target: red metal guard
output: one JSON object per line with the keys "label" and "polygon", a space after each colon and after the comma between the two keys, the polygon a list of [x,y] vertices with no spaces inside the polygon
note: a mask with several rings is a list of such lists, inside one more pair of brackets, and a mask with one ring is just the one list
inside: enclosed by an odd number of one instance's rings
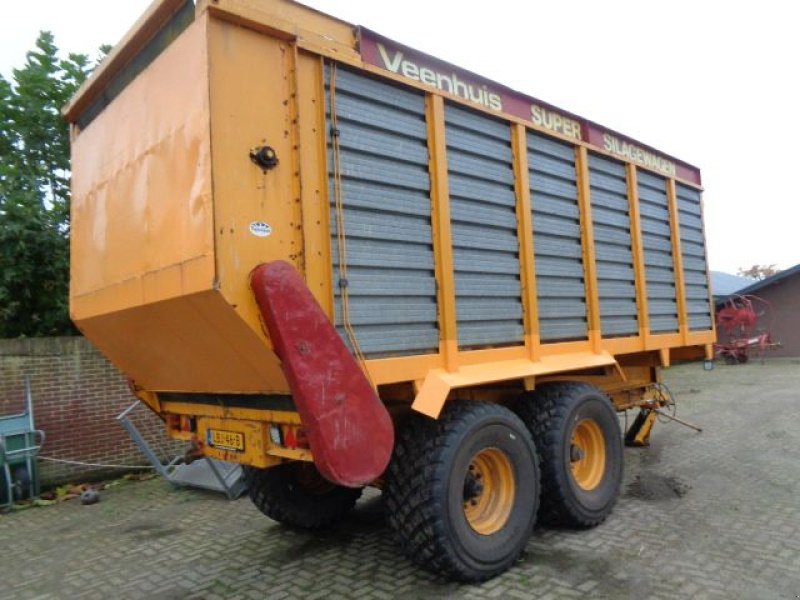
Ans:
{"label": "red metal guard", "polygon": [[322,475],[332,482],[349,487],[360,487],[374,480],[383,473],[389,461],[394,443],[393,425],[388,412],[350,352],[294,267],[284,260],[261,264],[251,273],[251,284],[268,333],[292,391],[294,402],[308,437],[315,464]]}

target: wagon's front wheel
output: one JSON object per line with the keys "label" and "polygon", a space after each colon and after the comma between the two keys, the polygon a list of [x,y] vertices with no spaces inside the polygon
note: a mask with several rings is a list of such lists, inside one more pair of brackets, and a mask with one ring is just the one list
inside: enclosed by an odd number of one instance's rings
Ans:
{"label": "wagon's front wheel", "polygon": [[261,512],[272,519],[292,527],[307,529],[315,529],[329,526],[349,512],[354,506],[362,493],[362,489],[345,488],[326,481],[311,463],[299,462],[291,462],[267,469],[261,469],[245,466],[244,473],[248,486],[250,499]]}
{"label": "wagon's front wheel", "polygon": [[536,450],[524,423],[506,407],[486,403],[458,402],[447,408],[438,421],[415,415],[401,431],[387,478],[386,501],[389,522],[406,554],[422,567],[455,580],[471,582],[485,580],[509,568],[519,556],[527,542],[533,527],[539,500],[539,471]]}

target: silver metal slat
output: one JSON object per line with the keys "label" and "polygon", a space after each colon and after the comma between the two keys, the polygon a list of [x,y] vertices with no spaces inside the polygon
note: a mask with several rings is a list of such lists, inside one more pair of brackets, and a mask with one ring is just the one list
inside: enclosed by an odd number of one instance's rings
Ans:
{"label": "silver metal slat", "polygon": [[565,341],[586,339],[586,317],[573,319],[566,318],[550,319],[540,319],[539,328],[540,338],[544,341]]}
{"label": "silver metal slat", "polygon": [[486,228],[479,224],[454,222],[451,228],[451,233],[454,249],[464,248],[468,249],[472,248],[515,253],[519,250],[516,239],[511,237],[510,232],[495,228]]}
{"label": "silver metal slat", "polygon": [[501,161],[510,160],[510,149],[506,140],[496,140],[475,132],[452,127],[447,130],[446,143],[448,148],[461,152],[476,154],[478,157],[490,160]]}
{"label": "silver metal slat", "polygon": [[534,247],[536,244],[536,240],[539,235],[557,236],[569,241],[580,243],[580,238],[581,232],[579,223],[571,219],[567,219],[559,217],[554,217],[547,215],[537,213],[534,209],[532,217],[534,233]]}
{"label": "silver metal slat", "polygon": [[650,331],[653,333],[671,333],[676,332],[679,328],[679,324],[677,315],[669,315],[671,316],[663,315],[655,315],[650,318]]}
{"label": "silver metal slat", "polygon": [[651,233],[643,234],[643,242],[647,252],[652,252],[660,254],[665,254],[671,257],[672,255],[672,244],[668,233],[664,236]]}
{"label": "silver metal slat", "polygon": [[[351,209],[344,212],[345,231],[348,237],[367,239],[397,241],[421,244],[429,244],[431,239],[431,228],[430,223],[423,220],[416,216],[406,217],[408,216],[393,215],[390,219],[378,212],[371,212]],[[332,233],[336,234],[336,222],[335,219],[332,223]]]}
{"label": "silver metal slat", "polygon": [[350,125],[340,129],[340,148],[345,149],[352,149],[358,152],[372,154],[379,157],[387,158],[420,164],[427,161],[427,148],[419,143],[419,140],[413,138],[403,139],[394,134],[380,131],[359,125]]}
{"label": "silver metal slat", "polygon": [[549,156],[559,158],[568,163],[574,163],[575,157],[575,146],[534,132],[528,132],[527,143],[529,155],[534,154],[540,159]]}
{"label": "silver metal slat", "polygon": [[601,204],[595,207],[594,202],[594,194],[591,199],[593,203],[592,210],[593,221],[599,225],[603,225],[613,227],[622,231],[627,240],[628,245],[630,245],[630,219],[627,211],[623,212],[616,210],[609,209]]}
{"label": "silver metal slat", "polygon": [[[614,226],[603,225],[599,223],[595,225],[594,234],[596,248],[595,249],[597,254],[597,247],[607,244],[625,246],[629,247],[631,243],[630,234],[629,230]],[[632,262],[632,254],[631,259]]]}
{"label": "silver metal slat", "polygon": [[[671,230],[669,224],[670,223],[660,222],[650,219],[642,219],[641,223],[641,227],[643,234],[648,234],[660,236],[669,240],[671,240]],[[671,241],[670,246],[671,248]]]}
{"label": "silver metal slat", "polygon": [[488,137],[508,141],[509,139],[509,128],[508,124],[502,121],[486,117],[479,113],[452,103],[447,102],[445,116],[445,121],[446,129],[461,128],[476,132]]}
{"label": "silver metal slat", "polygon": [[649,301],[648,306],[650,310],[650,314],[654,316],[659,315],[677,315],[677,302],[674,300],[656,300],[654,299]]}
{"label": "silver metal slat", "polygon": [[[429,272],[422,270],[408,270],[353,267],[348,270],[348,285],[350,299],[360,296],[418,296],[435,297],[435,283],[431,281]],[[338,275],[334,270],[334,280],[337,296],[339,292]]]}
{"label": "silver metal slat", "polygon": [[669,223],[669,212],[666,203],[666,196],[664,196],[662,205],[658,206],[647,202],[642,202],[640,196],[640,204],[639,208],[640,216],[644,219],[652,219],[657,222],[664,223]]}
{"label": "silver metal slat", "polygon": [[610,299],[621,298],[630,301],[633,294],[635,297],[635,286],[634,282],[621,280],[620,281],[608,280],[602,280],[598,285],[605,298]]}
{"label": "silver metal slat", "polygon": [[661,283],[675,285],[675,279],[673,270],[660,267],[648,267],[646,269],[646,279],[648,287],[653,283]]}
{"label": "silver metal slat", "polygon": [[363,208],[388,214],[393,213],[401,215],[413,215],[429,219],[430,215],[430,196],[422,192],[415,192],[407,189],[387,186],[374,182],[359,181],[345,178],[342,182],[342,192],[347,201],[348,208]]}
{"label": "silver metal slat", "polygon": [[451,212],[451,218],[454,222],[458,221],[466,223],[477,223],[484,226],[489,226],[508,230],[516,228],[517,222],[516,213],[507,206],[500,206],[492,204],[478,202],[469,200],[459,199],[459,201],[452,203]]}
{"label": "silver metal slat", "polygon": [[450,173],[449,178],[449,189],[451,199],[456,198],[470,199],[489,204],[496,204],[507,207],[509,202],[516,198],[513,191],[510,187],[499,187],[495,183],[483,181],[455,173]]}
{"label": "silver metal slat", "polygon": [[585,302],[573,299],[561,301],[558,305],[549,302],[547,306],[539,307],[539,319],[557,319],[561,318],[568,319],[585,318],[586,312],[586,306]]}
{"label": "silver metal slat", "polygon": [[[449,148],[447,155],[448,170],[473,179],[482,180],[485,182],[495,183],[508,187],[513,186],[515,181],[513,171],[509,168],[503,168],[492,160],[489,160],[461,152],[456,151]],[[510,165],[510,161],[506,165]]]}
{"label": "silver metal slat", "polygon": [[[371,105],[383,104],[383,109],[402,109],[415,114],[424,114],[424,96],[412,90],[389,84],[384,81],[367,77],[362,74],[342,68],[337,68],[337,94],[350,94],[358,96],[366,100]],[[325,74],[326,90],[330,84],[330,70],[326,67]]]}
{"label": "silver metal slat", "polygon": [[536,261],[537,279],[537,285],[540,278],[549,277],[554,277],[580,279],[582,285],[584,271],[581,259],[572,259],[558,256],[558,257],[544,255],[537,257]]}
{"label": "silver metal slat", "polygon": [[661,283],[657,282],[649,283],[647,287],[648,297],[651,301],[668,300],[673,303],[676,302],[675,285],[671,281],[668,283]]}
{"label": "silver metal slat", "polygon": [[[433,257],[430,251],[430,247],[426,245],[415,245],[402,242],[395,242],[383,240],[368,240],[348,237],[347,243],[348,261],[348,267],[392,267],[400,269],[409,269],[413,270],[426,269],[434,269]],[[334,254],[338,252],[337,239],[332,239],[332,249]]]}
{"label": "silver metal slat", "polygon": [[[554,179],[566,182],[574,182],[575,177],[574,158],[569,162],[556,158],[544,155],[535,155],[533,157],[529,154],[528,166],[529,168],[529,173],[532,178],[540,177],[548,179]],[[528,152],[534,152],[531,148]]]}
{"label": "silver metal slat", "polygon": [[[568,278],[555,277],[542,275],[537,275],[537,294],[540,301],[538,308],[540,312],[550,307],[557,313],[561,306],[566,306],[571,300],[585,305],[585,300],[581,293],[584,289],[584,283],[582,279],[576,277]],[[554,300],[558,298],[558,302],[540,302],[544,299]]]}
{"label": "silver metal slat", "polygon": [[534,242],[537,254],[539,257],[552,256],[577,261],[577,268],[582,270],[581,260],[583,251],[580,243],[570,239],[543,235],[539,235]]}
{"label": "silver metal slat", "polygon": [[653,251],[646,255],[645,262],[646,267],[658,267],[672,271],[674,267],[674,263],[671,254],[659,251]]}
{"label": "silver metal slat", "polygon": [[336,93],[336,108],[339,125],[354,124],[360,124],[380,130],[394,133],[404,138],[415,137],[423,140],[427,132],[426,124],[422,115],[418,116],[394,109],[383,108],[378,105]]}
{"label": "silver metal slat", "polygon": [[429,180],[427,165],[413,165],[392,160],[378,158],[350,151],[344,151],[340,153],[341,167],[341,174],[343,178],[347,178],[422,191],[429,191]]}
{"label": "silver metal slat", "polygon": [[539,194],[537,198],[537,206],[536,215],[544,214],[560,218],[566,218],[578,223],[579,217],[579,208],[573,203],[560,198],[555,198],[548,195]]}

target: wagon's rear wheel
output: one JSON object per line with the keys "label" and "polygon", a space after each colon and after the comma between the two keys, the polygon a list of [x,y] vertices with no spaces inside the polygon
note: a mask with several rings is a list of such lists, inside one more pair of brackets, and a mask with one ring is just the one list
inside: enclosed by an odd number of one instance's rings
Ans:
{"label": "wagon's rear wheel", "polygon": [[485,580],[509,568],[520,555],[532,531],[539,500],[539,471],[536,451],[525,425],[507,408],[487,403],[461,402],[448,406],[438,422],[415,414],[401,430],[387,477],[386,502],[389,522],[407,556],[423,567],[452,579],[471,582]]}
{"label": "wagon's rear wheel", "polygon": [[307,529],[314,529],[328,526],[351,510],[362,493],[362,489],[347,488],[333,484],[324,479],[311,463],[299,462],[291,462],[267,469],[244,467],[244,473],[248,485],[250,499],[262,513],[274,520],[290,526]]}
{"label": "wagon's rear wheel", "polygon": [[623,457],[621,433],[616,413],[608,398],[595,387],[584,383],[545,383],[515,404],[515,410],[530,429],[542,460],[542,503],[540,517],[543,522],[578,527],[591,527],[603,522],[611,512],[618,498],[622,479]]}

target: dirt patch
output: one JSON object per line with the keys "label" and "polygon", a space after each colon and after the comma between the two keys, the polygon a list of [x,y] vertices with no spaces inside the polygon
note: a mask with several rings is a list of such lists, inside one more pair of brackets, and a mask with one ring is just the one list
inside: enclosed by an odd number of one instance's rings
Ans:
{"label": "dirt patch", "polygon": [[665,501],[683,497],[691,490],[691,486],[677,477],[671,476],[663,476],[655,474],[644,473],[636,476],[634,480],[628,485],[625,495],[631,498],[635,498],[648,501]]}

